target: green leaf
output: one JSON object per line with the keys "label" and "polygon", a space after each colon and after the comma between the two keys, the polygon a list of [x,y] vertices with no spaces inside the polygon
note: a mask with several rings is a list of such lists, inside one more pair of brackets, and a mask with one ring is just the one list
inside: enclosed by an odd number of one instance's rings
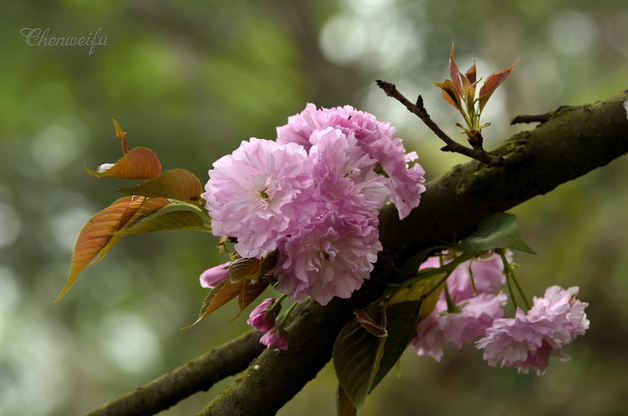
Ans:
{"label": "green leaf", "polygon": [[479,253],[497,249],[512,249],[522,251],[531,254],[536,254],[521,238],[518,230],[517,219],[513,214],[507,213],[499,213],[489,217],[480,223],[477,230],[470,236],[462,240],[462,246],[465,251],[472,253]]}
{"label": "green leaf", "polygon": [[[443,287],[444,282],[440,284],[440,287],[435,290],[432,289],[446,276],[447,272],[444,271],[431,277],[420,280],[409,285],[403,286],[392,293],[388,301],[388,306],[390,307],[395,304],[405,302],[422,301],[420,312],[420,317],[423,318],[431,314],[438,300]],[[427,272],[436,269],[432,268],[422,269],[421,272]],[[431,291],[430,295],[426,295]]]}
{"label": "green leaf", "polygon": [[163,213],[157,212],[129,228],[127,228],[111,233],[114,235],[138,235],[161,231],[166,231],[182,229],[195,229],[210,232],[210,228],[206,226],[202,218],[196,213],[189,211],[172,211]]}
{"label": "green leaf", "polygon": [[342,387],[343,386],[338,382],[336,394],[337,416],[357,416],[357,410],[346,393]]}
{"label": "green leaf", "polygon": [[[363,327],[357,319],[353,319],[341,330],[335,344],[333,354],[333,361],[338,380],[345,392],[355,407],[357,412],[361,411],[373,383],[373,380],[379,369],[379,364],[384,352],[384,345],[389,337],[378,337],[373,335]],[[382,327],[386,327],[385,322],[386,318],[382,306],[368,307],[368,313],[375,322],[380,322]]]}
{"label": "green leaf", "polygon": [[149,197],[160,197],[185,201],[199,202],[201,198],[202,186],[200,182],[196,176],[186,170],[180,169],[173,169],[151,179],[144,183],[134,187],[116,190],[124,195],[141,195]]}

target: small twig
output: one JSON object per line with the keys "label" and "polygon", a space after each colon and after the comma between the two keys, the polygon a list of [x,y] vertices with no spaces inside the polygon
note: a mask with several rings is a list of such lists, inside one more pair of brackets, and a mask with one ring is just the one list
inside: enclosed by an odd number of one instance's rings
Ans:
{"label": "small twig", "polygon": [[475,149],[469,148],[459,143],[452,139],[444,132],[440,128],[431,118],[424,107],[422,98],[420,94],[415,105],[399,92],[394,84],[381,80],[376,80],[377,85],[384,90],[387,96],[392,97],[401,103],[411,112],[416,115],[442,140],[447,144],[440,150],[463,154],[471,158],[490,165],[498,164],[498,158],[491,158],[485,150],[481,149]]}
{"label": "small twig", "polygon": [[551,113],[544,113],[542,114],[522,115],[518,115],[513,118],[510,123],[512,125],[523,123],[541,122],[545,122],[550,119]]}

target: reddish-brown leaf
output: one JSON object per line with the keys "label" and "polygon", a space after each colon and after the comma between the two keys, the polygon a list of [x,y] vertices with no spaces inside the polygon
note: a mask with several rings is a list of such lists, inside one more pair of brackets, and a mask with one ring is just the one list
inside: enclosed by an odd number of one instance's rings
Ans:
{"label": "reddish-brown leaf", "polygon": [[442,89],[442,94],[444,99],[453,106],[460,111],[462,111],[461,102],[461,98],[457,93],[453,84],[450,79],[446,79],[443,83],[439,83],[433,82],[436,86]]}
{"label": "reddish-brown leaf", "polygon": [[105,164],[100,166],[96,172],[86,168],[86,171],[90,174],[97,177],[110,177],[124,179],[147,179],[152,178],[161,174],[161,165],[159,160],[154,152],[147,148],[139,147],[131,150],[114,164]]}
{"label": "reddish-brown leaf", "polygon": [[214,288],[210,292],[204,301],[197,320],[191,325],[183,329],[191,327],[219,308],[238,296],[248,281],[249,280],[244,279],[233,284],[229,279],[225,279]]}
{"label": "reddish-brown leaf", "polygon": [[133,197],[125,197],[116,201],[110,206],[102,210],[96,214],[84,225],[79,234],[74,250],[70,272],[67,282],[56,301],[59,301],[74,283],[77,277],[82,270],[89,265],[96,256],[103,251],[102,256],[106,252],[104,247],[109,246],[106,250],[110,249],[121,237],[112,237],[111,232],[116,231],[120,226],[121,220],[125,215],[130,205],[134,203]]}
{"label": "reddish-brown leaf", "polygon": [[387,332],[385,328],[379,325],[370,317],[362,310],[355,310],[354,314],[357,320],[361,325],[364,328],[373,335],[380,337],[387,336]]}
{"label": "reddish-brown leaf", "polygon": [[241,292],[238,296],[238,304],[240,309],[238,313],[230,322],[238,318],[243,311],[262,294],[272,281],[269,279],[264,279],[254,283],[250,280],[247,280],[248,284],[243,286]]}
{"label": "reddish-brown leaf", "polygon": [[476,68],[475,59],[473,64],[467,71],[465,75],[468,80],[471,84],[475,83],[477,78]]}
{"label": "reddish-brown leaf", "polygon": [[203,190],[201,183],[195,175],[188,171],[181,169],[173,169],[153,178],[146,182],[135,187],[116,190],[124,195],[143,195],[149,197],[158,197],[167,198],[185,201],[199,202],[201,198],[201,194]]}
{"label": "reddish-brown leaf", "polygon": [[459,74],[460,74],[458,67],[453,58],[454,54],[454,45],[452,42],[452,46],[450,54],[449,63],[449,70],[450,78],[453,83],[455,90],[459,96],[463,96],[463,89],[461,83]]}
{"label": "reddish-brown leaf", "polygon": [[116,132],[117,138],[118,136],[121,140],[122,148],[124,154],[125,154],[129,153],[130,149],[130,148],[125,138],[125,134],[120,127],[116,120],[112,119]]}
{"label": "reddish-brown leaf", "polygon": [[70,273],[66,284],[56,301],[60,300],[74,283],[82,270],[88,266],[97,263],[123,236],[112,236],[111,233],[122,229],[128,228],[170,203],[166,198],[147,199],[140,196],[127,196],[116,201],[110,206],[95,214],[84,226],[80,232],[74,249]]}
{"label": "reddish-brown leaf", "polygon": [[482,110],[493,93],[505,80],[512,70],[514,66],[519,60],[518,58],[511,66],[502,70],[489,75],[485,82],[483,84],[480,90],[479,107],[480,113]]}

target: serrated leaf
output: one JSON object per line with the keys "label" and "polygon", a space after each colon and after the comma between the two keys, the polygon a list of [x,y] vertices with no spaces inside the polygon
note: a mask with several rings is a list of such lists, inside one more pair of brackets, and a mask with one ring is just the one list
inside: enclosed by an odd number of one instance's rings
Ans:
{"label": "serrated leaf", "polygon": [[115,235],[139,235],[153,232],[186,229],[196,229],[204,231],[211,231],[206,226],[202,218],[196,213],[189,211],[171,211],[161,214],[158,212],[148,217],[131,227],[120,230],[113,233]]}
{"label": "serrated leaf", "polygon": [[112,235],[117,231],[130,227],[170,203],[166,198],[148,199],[141,196],[127,196],[116,201],[110,206],[95,214],[82,228],[75,244],[70,272],[67,282],[56,302],[60,300],[74,283],[79,274],[83,269],[100,261],[111,248],[120,241],[122,235]]}
{"label": "serrated leaf", "polygon": [[493,93],[505,80],[508,76],[512,70],[514,66],[519,60],[518,58],[511,66],[502,70],[489,75],[485,81],[480,89],[479,97],[479,111],[481,112]]}
{"label": "serrated leaf", "polygon": [[230,322],[231,322],[238,318],[243,311],[262,294],[265,290],[271,283],[271,279],[264,279],[259,281],[255,282],[248,280],[248,284],[244,285],[238,297],[239,312]]}
{"label": "serrated leaf", "polygon": [[161,174],[161,164],[155,153],[150,149],[142,147],[138,147],[131,150],[114,164],[103,164],[95,171],[85,168],[88,173],[97,177],[110,177],[124,179],[148,179],[157,176]]}
{"label": "serrated leaf", "polygon": [[160,197],[184,201],[190,201],[198,203],[201,198],[201,194],[203,190],[201,183],[195,175],[188,171],[181,169],[174,169],[165,172],[155,177],[144,183],[134,187],[116,190],[124,195],[141,195],[153,198]]}
{"label": "serrated leaf", "polygon": [[336,398],[337,416],[357,416],[357,410],[346,393],[342,387],[341,383],[337,383]]}
{"label": "serrated leaf", "polygon": [[226,279],[221,282],[213,289],[209,293],[204,301],[199,314],[199,318],[192,324],[182,329],[186,329],[195,325],[210,314],[236,297],[241,293],[243,287],[249,281],[243,280],[233,283],[228,279]]}
{"label": "serrated leaf", "polygon": [[271,281],[261,281],[253,283],[251,280],[243,279],[234,283],[226,279],[221,282],[213,289],[209,293],[204,301],[197,320],[192,324],[182,329],[186,329],[195,325],[210,314],[218,309],[236,297],[242,297],[239,301],[240,307],[240,311],[236,317],[261,294]]}
{"label": "serrated leaf", "polygon": [[120,238],[112,238],[111,233],[121,228],[134,215],[142,201],[132,197],[125,197],[116,201],[111,205],[91,217],[83,227],[80,232],[74,248],[72,261],[68,279],[56,302],[60,300],[74,283],[80,272],[86,267],[102,252],[104,253],[119,241]]}
{"label": "serrated leaf", "polygon": [[[370,391],[375,377],[380,367],[380,362],[384,353],[384,346],[388,337],[378,337],[371,334],[359,323],[357,319],[353,319],[340,331],[334,347],[333,356],[334,367],[340,384],[359,414]],[[369,315],[377,322],[381,322],[381,326],[386,327],[384,309],[380,306],[367,308]]]}
{"label": "serrated leaf", "polygon": [[481,253],[496,249],[512,249],[522,251],[531,254],[536,254],[521,238],[518,229],[517,219],[513,214],[507,213],[499,213],[491,216],[482,221],[475,232],[470,236],[462,240],[462,246],[465,251],[472,253]]}

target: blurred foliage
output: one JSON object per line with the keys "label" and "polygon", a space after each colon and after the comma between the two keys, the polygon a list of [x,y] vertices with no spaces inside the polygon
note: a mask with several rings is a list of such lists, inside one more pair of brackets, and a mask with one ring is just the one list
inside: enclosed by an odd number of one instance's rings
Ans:
{"label": "blurred foliage", "polygon": [[[460,0],[184,1],[113,0],[0,2],[0,380],[0,412],[4,415],[63,415],[84,413],[145,383],[246,331],[245,318],[226,324],[237,312],[236,304],[222,309],[191,329],[179,330],[194,321],[206,292],[198,286],[198,275],[207,268],[225,261],[216,251],[217,237],[191,231],[126,237],[99,265],[86,270],[61,302],[53,304],[67,277],[73,244],[84,221],[118,197],[112,189],[135,185],[125,181],[91,177],[82,169],[117,160],[122,154],[110,118],[120,121],[131,147],[148,146],[158,154],[164,168],[186,168],[205,182],[210,164],[251,136],[274,139],[276,128],[311,102],[327,107],[351,104],[395,125],[409,150],[416,150],[429,177],[436,177],[464,158],[439,152],[440,145],[414,117],[375,87],[375,77],[394,82],[406,96],[423,95],[428,112],[451,136],[462,139],[453,125],[458,117],[431,82],[445,80],[451,41],[456,43],[456,61],[464,71],[475,56],[480,77],[522,59],[483,114],[493,125],[483,131],[488,149],[523,127],[508,127],[508,119],[518,113],[541,113],[562,104],[577,105],[606,98],[628,87],[628,8],[620,0],[521,0],[464,2]],[[520,277],[530,297],[552,284],[581,286],[580,299],[589,302],[590,331],[566,350],[574,358],[568,363],[555,362],[542,377],[519,375],[512,369],[489,368],[473,346],[447,351],[441,363],[405,352],[401,380],[389,375],[367,400],[363,415],[467,414],[612,415],[628,407],[626,396],[628,313],[622,298],[628,294],[628,222],[626,218],[628,162],[621,160],[515,209],[523,237],[539,256],[516,253]],[[333,414],[335,385],[333,370],[329,365],[280,414]],[[97,47],[91,57],[87,47],[29,47],[19,31],[24,28],[50,28],[49,37],[90,35],[101,28],[108,45]],[[213,397],[229,380],[166,411],[165,415],[193,415]]]}

